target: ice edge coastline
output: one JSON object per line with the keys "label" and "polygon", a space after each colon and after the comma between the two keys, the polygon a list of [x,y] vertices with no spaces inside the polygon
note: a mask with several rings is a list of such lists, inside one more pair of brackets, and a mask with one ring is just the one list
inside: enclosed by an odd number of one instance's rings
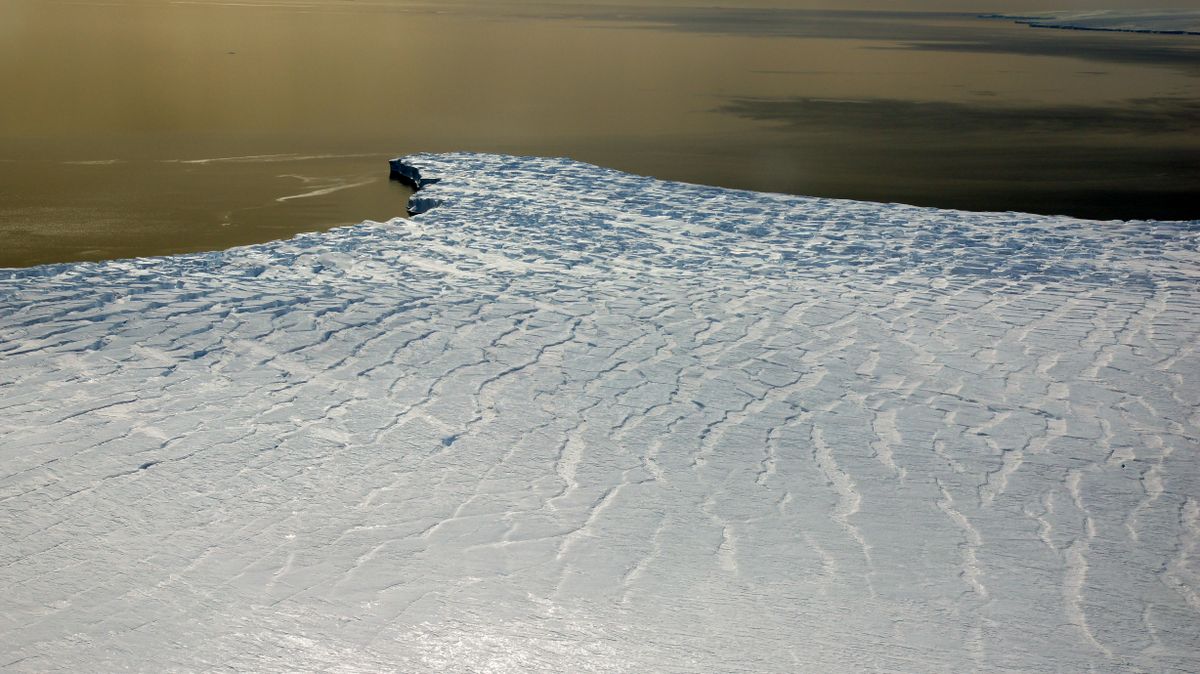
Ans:
{"label": "ice edge coastline", "polygon": [[[447,176],[431,177],[424,175],[419,165],[422,160],[429,161],[448,156],[466,156],[491,157],[514,161],[562,161],[617,175],[653,181],[677,187],[720,191],[743,196],[779,197],[806,200],[830,204],[843,204],[849,207],[864,206],[868,207],[912,209],[929,213],[952,214],[971,216],[1012,216],[1042,219],[1063,219],[1086,222],[1121,224],[1143,223],[1147,225],[1200,222],[1195,220],[1164,220],[1149,218],[1090,218],[1061,213],[1036,213],[1018,210],[972,210],[932,205],[919,205],[901,201],[878,201],[841,197],[766,191],[689,182],[640,174],[578,160],[567,156],[547,157],[468,152],[434,153],[419,152],[389,159],[389,178],[413,189],[415,194],[407,201],[406,212],[410,215],[421,215],[443,204],[443,199],[420,195],[425,188],[440,183]],[[980,18],[1013,18],[1001,15],[987,15]]]}
{"label": "ice edge coastline", "polygon": [[[1026,15],[991,13],[978,15],[980,19],[999,20],[1006,20],[1033,28],[1098,32],[1175,36],[1200,36],[1200,31],[1190,27],[1179,27],[1173,24],[1179,19],[1175,15],[1161,16],[1150,14],[1141,14],[1125,15],[1117,13],[1093,13],[1085,12],[1082,16],[1070,15],[1063,16],[1047,14],[1041,15]],[[1184,12],[1185,20],[1194,23],[1200,20],[1200,12],[1188,14]],[[1137,21],[1165,21],[1163,26],[1137,25]],[[1127,21],[1113,25],[1104,25],[1088,24],[1087,21],[1106,21],[1115,22]]]}
{"label": "ice edge coastline", "polygon": [[[635,174],[564,157],[558,159],[617,175],[634,177],[676,186],[716,190],[744,196],[754,195],[814,200],[824,203],[840,203],[850,207],[860,206],[911,209],[932,213],[990,216],[1027,216],[1039,219],[1065,219],[1110,224],[1196,224],[1197,220],[1160,220],[1145,218],[1121,219],[1092,219],[1063,214],[1030,213],[1016,210],[977,211],[931,206],[924,206],[895,201],[876,201],[759,191],[699,184]],[[298,232],[287,237],[211,250],[182,252],[91,260],[56,262],[17,267],[0,267],[0,279],[50,275],[72,268],[141,260],[147,261],[168,258],[207,259],[212,263],[219,263],[217,258],[234,251],[273,245],[331,233],[376,222],[388,222],[389,218],[381,221],[365,219],[356,223],[318,230]],[[413,189],[415,193],[406,201],[405,212],[410,216],[423,214],[443,204],[445,200],[420,194],[427,188],[442,181],[444,177],[426,178],[418,164],[420,160],[433,160],[445,156],[489,156],[511,160],[538,161],[541,157],[465,152],[452,153],[416,153],[389,159],[389,178]],[[996,14],[994,18],[1014,18]]]}
{"label": "ice edge coastline", "polygon": [[408,200],[407,209],[408,215],[418,215],[441,205],[442,200],[423,197],[418,194],[424,187],[437,183],[441,179],[433,178],[423,178],[419,168],[415,165],[406,161],[406,157],[398,157],[389,160],[390,174],[389,179],[397,181],[414,189],[414,195]]}

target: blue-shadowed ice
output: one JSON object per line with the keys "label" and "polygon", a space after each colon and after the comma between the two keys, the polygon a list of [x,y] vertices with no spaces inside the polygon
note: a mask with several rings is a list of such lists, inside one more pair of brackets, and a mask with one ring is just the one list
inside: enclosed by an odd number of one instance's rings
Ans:
{"label": "blue-shadowed ice", "polygon": [[1200,222],[1098,222],[1011,213],[984,214],[735,191],[657,181],[565,160],[458,154],[408,157],[404,171],[428,183],[416,196],[419,215],[210,254],[0,271],[0,669],[16,671],[249,671],[1196,672],[1200,662]]}

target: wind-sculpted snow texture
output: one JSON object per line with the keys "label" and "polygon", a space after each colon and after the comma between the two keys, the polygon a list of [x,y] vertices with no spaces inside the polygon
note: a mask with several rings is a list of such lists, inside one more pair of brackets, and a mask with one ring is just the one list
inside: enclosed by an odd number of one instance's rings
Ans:
{"label": "wind-sculpted snow texture", "polygon": [[1096,222],[1017,214],[980,214],[742,192],[661,182],[563,160],[462,154],[410,157],[406,163],[438,182],[419,192],[426,214],[212,254],[8,270],[0,284],[0,666],[15,671],[205,670],[282,671],[762,671],[1047,672],[1200,670],[1200,352],[1200,223]]}

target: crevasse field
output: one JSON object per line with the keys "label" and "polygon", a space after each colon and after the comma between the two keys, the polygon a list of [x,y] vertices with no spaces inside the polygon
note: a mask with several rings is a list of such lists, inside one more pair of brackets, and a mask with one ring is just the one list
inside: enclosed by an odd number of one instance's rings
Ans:
{"label": "crevasse field", "polygon": [[981,214],[743,192],[656,181],[560,159],[461,154],[410,156],[399,169],[428,183],[412,202],[421,215],[209,254],[1,271],[0,283],[0,668],[16,671],[586,671],[1190,672],[1200,668],[1200,222],[1093,222],[1009,213]]}

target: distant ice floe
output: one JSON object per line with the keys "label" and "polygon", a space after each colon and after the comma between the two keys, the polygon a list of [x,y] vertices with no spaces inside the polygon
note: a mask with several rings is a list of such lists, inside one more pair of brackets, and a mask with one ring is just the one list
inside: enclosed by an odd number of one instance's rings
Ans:
{"label": "distant ice floe", "polygon": [[368,153],[344,154],[293,154],[267,154],[190,159],[172,159],[160,160],[164,163],[194,164],[231,163],[271,163],[294,162],[333,159],[358,158],[378,157],[383,155]]}
{"label": "distant ice floe", "polygon": [[340,191],[360,187],[377,182],[378,178],[368,178],[368,179],[353,181],[334,179],[332,183],[323,185],[315,189],[300,193],[283,196],[275,199],[275,201],[281,203],[296,200],[320,196],[325,196]]}
{"label": "distant ice floe", "polygon": [[8,671],[300,671],[965,672],[1200,671],[1200,222],[1096,222],[1012,213],[976,213],[746,192],[664,182],[563,160],[452,153],[406,157],[399,172],[419,185],[413,216],[213,253],[0,271],[0,667]]}
{"label": "distant ice floe", "polygon": [[104,159],[102,160],[86,160],[64,161],[62,164],[84,166],[105,166],[123,163],[123,160],[119,159]]}
{"label": "distant ice floe", "polygon": [[1160,10],[1096,10],[1092,11],[1052,12],[1019,15],[994,14],[985,18],[1009,19],[1035,27],[1085,30],[1200,35],[1200,11],[1193,10],[1164,11]]}

